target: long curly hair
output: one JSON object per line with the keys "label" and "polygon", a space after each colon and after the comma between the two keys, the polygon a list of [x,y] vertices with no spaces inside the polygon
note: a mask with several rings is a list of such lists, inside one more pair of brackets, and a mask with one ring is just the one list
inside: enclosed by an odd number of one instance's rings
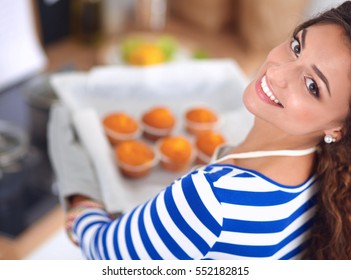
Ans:
{"label": "long curly hair", "polygon": [[[320,189],[319,196],[317,200],[317,211],[314,224],[312,228],[311,240],[304,259],[351,259],[351,97],[350,104],[349,114],[345,121],[342,140],[331,144],[326,144],[322,141],[319,146],[315,163],[315,170],[320,182]],[[339,6],[322,13],[298,26],[295,30],[295,34],[301,30],[315,24],[336,24],[340,26],[344,29],[344,33],[350,48],[350,56],[351,54],[351,1],[347,1]]]}

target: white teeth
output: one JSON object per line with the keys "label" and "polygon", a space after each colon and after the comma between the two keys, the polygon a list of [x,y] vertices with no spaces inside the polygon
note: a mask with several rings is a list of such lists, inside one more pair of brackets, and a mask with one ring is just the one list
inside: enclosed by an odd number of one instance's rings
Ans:
{"label": "white teeth", "polygon": [[270,90],[268,86],[267,85],[266,76],[264,76],[261,81],[261,86],[263,90],[264,93],[273,101],[278,104],[279,103],[281,102],[273,95],[273,94]]}

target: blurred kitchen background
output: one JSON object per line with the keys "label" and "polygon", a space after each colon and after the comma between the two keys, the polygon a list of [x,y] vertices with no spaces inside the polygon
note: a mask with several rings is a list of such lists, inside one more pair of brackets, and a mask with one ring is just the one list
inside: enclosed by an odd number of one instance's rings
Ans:
{"label": "blurred kitchen background", "polygon": [[297,23],[322,9],[342,1],[310,0],[129,0],[0,0],[0,259],[78,259],[82,256],[68,241],[63,230],[63,212],[58,202],[55,180],[47,153],[46,128],[50,105],[57,100],[49,82],[50,74],[65,71],[87,71],[95,66],[121,64],[149,64],[162,63],[152,51],[144,52],[143,63],[126,57],[137,42],[148,41],[166,50],[169,59],[197,59],[228,58],[236,61],[249,78],[253,75],[271,48],[288,37]]}

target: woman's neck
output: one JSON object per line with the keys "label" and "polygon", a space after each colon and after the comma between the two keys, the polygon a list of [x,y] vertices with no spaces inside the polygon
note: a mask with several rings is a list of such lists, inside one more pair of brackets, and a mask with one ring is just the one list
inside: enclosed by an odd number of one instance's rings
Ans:
{"label": "woman's neck", "polygon": [[[246,168],[253,169],[278,182],[285,185],[298,185],[308,178],[312,172],[315,153],[311,153],[303,156],[294,157],[288,156],[248,158],[223,161],[225,162]],[[239,153],[257,151],[295,150],[304,150],[316,146],[318,143],[317,137],[312,137],[292,136],[282,132],[269,125],[262,125],[256,122],[243,142],[235,147],[233,149],[230,153]]]}
{"label": "woman's neck", "polygon": [[235,148],[235,152],[242,152],[264,150],[262,151],[277,150],[299,150],[306,149],[312,147],[317,146],[318,142],[317,138],[313,137],[295,136],[289,135],[281,131],[270,125],[263,125],[259,122],[255,121],[254,125],[243,142],[242,142]]}

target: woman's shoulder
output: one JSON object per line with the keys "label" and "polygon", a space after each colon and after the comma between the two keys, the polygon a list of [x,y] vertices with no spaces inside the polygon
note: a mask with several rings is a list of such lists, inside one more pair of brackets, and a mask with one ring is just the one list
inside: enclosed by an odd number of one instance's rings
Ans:
{"label": "woman's shoulder", "polygon": [[231,168],[235,176],[239,176],[243,178],[250,178],[249,181],[253,181],[252,177],[257,181],[265,181],[271,184],[283,187],[291,187],[289,188],[299,187],[307,183],[311,176],[312,172],[312,158],[304,157],[268,157],[270,156],[254,158],[245,158],[225,159],[232,155],[233,150],[235,147],[231,145],[224,145],[219,147],[218,147],[211,161],[215,163],[222,169],[226,169]]}
{"label": "woman's shoulder", "polygon": [[209,181],[211,181],[214,187],[219,188],[225,188],[229,190],[251,191],[270,192],[279,190],[289,192],[298,192],[310,187],[315,184],[317,180],[314,175],[309,176],[302,181],[296,184],[286,184],[282,183],[274,177],[267,176],[266,174],[256,170],[242,167],[231,164],[226,164],[216,163],[209,165],[203,169]]}

